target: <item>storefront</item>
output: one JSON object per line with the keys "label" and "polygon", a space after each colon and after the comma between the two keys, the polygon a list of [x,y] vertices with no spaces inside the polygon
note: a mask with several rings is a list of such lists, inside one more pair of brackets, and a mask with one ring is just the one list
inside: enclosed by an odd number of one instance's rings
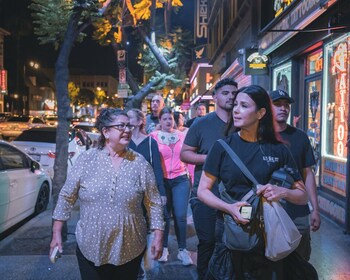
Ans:
{"label": "storefront", "polygon": [[206,105],[207,112],[210,112],[214,110],[214,103],[210,89],[212,88],[215,77],[212,73],[212,65],[205,63],[193,63],[192,70],[190,74],[190,96],[189,100],[190,104],[190,109],[187,116],[189,118],[195,117],[195,108],[198,103],[201,103]]}
{"label": "storefront", "polygon": [[[284,89],[297,101],[292,107],[290,124],[293,116],[302,115],[297,127],[302,129],[308,134],[317,163],[314,167],[318,189],[318,199],[321,212],[342,227],[345,231],[350,232],[350,190],[348,157],[349,125],[349,111],[350,33],[315,32],[311,35],[293,30],[310,29],[316,26],[327,26],[330,17],[336,13],[338,9],[347,10],[340,5],[346,5],[344,0],[337,7],[329,5],[321,7],[319,1],[300,1],[288,9],[289,14],[283,13],[268,26],[269,30],[283,29],[289,30],[280,34],[268,33],[260,39],[260,46],[264,53],[271,58],[270,74],[268,79],[269,89]],[[295,13],[301,10],[305,13]],[[321,2],[326,5],[327,0]],[[296,18],[297,14],[300,18]]]}

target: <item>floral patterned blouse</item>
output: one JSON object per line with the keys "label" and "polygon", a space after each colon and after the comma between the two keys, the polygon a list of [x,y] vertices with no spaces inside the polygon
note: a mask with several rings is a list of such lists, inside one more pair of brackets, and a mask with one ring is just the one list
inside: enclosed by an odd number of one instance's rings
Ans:
{"label": "floral patterned blouse", "polygon": [[65,184],[60,192],[57,204],[52,219],[64,221],[68,220],[73,206],[78,198],[80,202],[80,218],[76,227],[76,237],[79,248],[85,257],[97,266],[105,264],[121,265],[126,263],[140,255],[146,246],[147,227],[141,204],[144,203],[148,213],[151,230],[164,230],[164,225],[161,201],[152,168],[142,156],[132,150],[128,150],[117,172],[113,166],[109,153],[106,149],[100,150],[94,148],[83,153],[77,160],[69,173]]}

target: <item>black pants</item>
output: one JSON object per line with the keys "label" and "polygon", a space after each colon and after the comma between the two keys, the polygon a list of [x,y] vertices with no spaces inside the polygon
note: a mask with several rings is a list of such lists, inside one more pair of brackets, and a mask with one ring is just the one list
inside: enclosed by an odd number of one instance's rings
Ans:
{"label": "black pants", "polygon": [[196,198],[192,198],[190,203],[192,211],[194,224],[199,242],[197,248],[197,266],[198,278],[199,280],[204,279],[207,272],[209,261],[213,253],[215,246],[215,227],[217,214],[217,210],[209,207],[200,201]]}
{"label": "black pants", "polygon": [[117,266],[111,264],[107,264],[99,266],[95,266],[94,263],[86,259],[83,255],[78,246],[77,245],[76,254],[78,260],[79,268],[82,280],[136,280],[137,278],[141,262],[144,252],[142,252],[139,256],[125,264]]}

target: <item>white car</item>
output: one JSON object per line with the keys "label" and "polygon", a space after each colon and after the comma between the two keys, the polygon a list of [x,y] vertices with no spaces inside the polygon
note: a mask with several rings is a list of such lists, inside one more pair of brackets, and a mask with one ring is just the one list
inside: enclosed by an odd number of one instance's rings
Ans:
{"label": "white car", "polygon": [[7,142],[0,140],[0,234],[34,213],[39,213],[45,210],[50,200],[52,189],[52,183],[50,178],[46,172],[40,166],[40,164],[14,146]]}
{"label": "white car", "polygon": [[57,126],[58,124],[58,117],[55,115],[49,115],[45,117],[45,123],[50,126]]}
{"label": "white car", "polygon": [[91,144],[94,146],[96,145],[100,136],[100,134],[98,130],[95,126],[93,122],[79,122],[78,124],[74,125],[74,128],[84,130],[88,136],[89,136],[93,143]]}
{"label": "white car", "polygon": [[[16,138],[11,143],[28,154],[34,159],[39,162],[44,169],[48,172],[52,179],[54,175],[54,162],[56,155],[56,135],[57,127],[46,127],[44,128],[35,128],[24,131]],[[69,137],[68,156],[68,171],[79,155],[88,148],[91,141],[84,131],[76,129],[72,129],[67,136]]]}
{"label": "white car", "polygon": [[10,117],[7,121],[3,122],[0,123],[0,133],[4,139],[12,139],[16,137],[22,133],[22,131],[35,127],[43,127],[47,126],[43,120],[37,117],[27,116],[13,116],[15,117]]}

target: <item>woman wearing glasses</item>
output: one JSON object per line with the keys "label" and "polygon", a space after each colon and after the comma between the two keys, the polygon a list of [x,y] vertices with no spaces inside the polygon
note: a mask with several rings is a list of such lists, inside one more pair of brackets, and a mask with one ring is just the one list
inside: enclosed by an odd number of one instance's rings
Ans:
{"label": "woman wearing glasses", "polygon": [[166,192],[167,200],[164,213],[166,222],[165,229],[163,247],[164,247],[162,257],[157,261],[162,262],[167,262],[169,253],[168,250],[168,238],[170,223],[170,213],[173,212],[175,231],[179,249],[177,257],[185,266],[190,265],[193,263],[186,248],[187,209],[190,190],[190,184],[187,172],[186,164],[180,161],[180,153],[185,136],[185,134],[175,129],[174,128],[174,116],[172,110],[166,107],[161,110],[159,115],[161,130],[155,130],[150,135],[157,141],[159,150],[160,151],[163,170],[164,182]]}
{"label": "woman wearing glasses", "polygon": [[80,218],[76,227],[77,251],[77,258],[82,279],[136,279],[141,261],[146,245],[147,227],[141,204],[145,206],[149,215],[149,225],[154,234],[151,250],[153,259],[157,259],[161,256],[163,231],[164,226],[161,201],[152,168],[143,157],[127,148],[134,126],[130,124],[128,116],[122,110],[106,108],[102,110],[96,121],[96,126],[101,133],[97,148],[89,149],[79,157],[68,176],[65,184],[61,190],[53,216],[53,235],[50,247],[50,254],[57,245],[62,252],[62,243],[61,232],[64,221],[69,219],[71,210],[77,199],[80,199]]}

